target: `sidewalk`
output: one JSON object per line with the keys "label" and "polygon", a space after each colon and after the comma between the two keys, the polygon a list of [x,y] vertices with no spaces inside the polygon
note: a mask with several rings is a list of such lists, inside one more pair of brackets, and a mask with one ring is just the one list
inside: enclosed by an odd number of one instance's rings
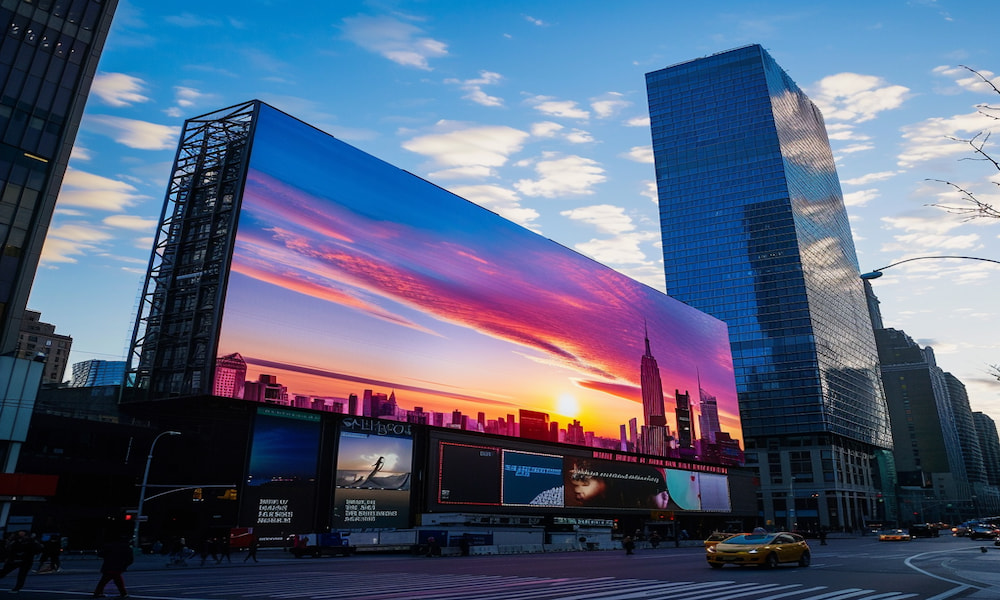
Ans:
{"label": "sidewalk", "polygon": [[[221,563],[216,563],[209,555],[203,567],[200,555],[196,555],[186,560],[186,565],[172,565],[167,555],[159,554],[146,554],[136,555],[134,562],[129,568],[130,571],[141,571],[175,569],[200,569],[243,566],[248,567],[264,564],[279,564],[285,562],[298,560],[280,548],[258,549],[257,564],[252,561],[244,562],[246,552],[235,552],[231,554],[229,563],[224,558]],[[60,573],[95,573],[99,571],[103,560],[95,554],[70,554],[61,556],[61,568]],[[32,574],[36,576],[44,576],[50,573]]]}

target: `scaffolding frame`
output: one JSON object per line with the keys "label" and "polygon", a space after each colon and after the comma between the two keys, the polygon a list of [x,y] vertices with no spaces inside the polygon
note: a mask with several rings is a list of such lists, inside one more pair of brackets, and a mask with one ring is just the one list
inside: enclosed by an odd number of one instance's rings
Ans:
{"label": "scaffolding frame", "polygon": [[253,100],[185,121],[175,158],[142,290],[130,345],[121,401],[144,400],[211,393],[219,330],[254,128],[261,102]]}

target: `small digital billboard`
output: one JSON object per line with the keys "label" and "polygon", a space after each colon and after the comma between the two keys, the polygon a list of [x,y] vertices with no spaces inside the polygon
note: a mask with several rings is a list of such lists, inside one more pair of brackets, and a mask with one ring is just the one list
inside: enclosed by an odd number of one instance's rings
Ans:
{"label": "small digital billboard", "polygon": [[332,521],[335,527],[347,529],[380,528],[404,528],[409,526],[411,484],[413,460],[413,441],[411,435],[391,435],[384,430],[364,423],[373,419],[348,419],[341,422],[336,464],[333,516]]}
{"label": "small digital billboard", "polygon": [[564,506],[563,456],[505,450],[503,454],[502,488],[503,492],[502,503],[509,506],[543,506],[560,507]]}
{"label": "small digital billboard", "polygon": [[742,434],[726,324],[411,174],[379,160],[263,103],[256,118],[219,333],[214,390],[241,398],[287,404],[339,406],[348,414],[718,464],[742,462]]}
{"label": "small digital billboard", "polygon": [[241,496],[241,526],[252,527],[261,545],[281,545],[287,535],[309,530],[313,522],[316,499],[318,458],[321,428],[319,415],[264,406],[258,408],[254,420],[247,477]]}
{"label": "small digital billboard", "polygon": [[501,452],[499,448],[465,444],[441,442],[439,446],[438,474],[438,502],[442,504],[491,505],[498,506],[501,502]]}

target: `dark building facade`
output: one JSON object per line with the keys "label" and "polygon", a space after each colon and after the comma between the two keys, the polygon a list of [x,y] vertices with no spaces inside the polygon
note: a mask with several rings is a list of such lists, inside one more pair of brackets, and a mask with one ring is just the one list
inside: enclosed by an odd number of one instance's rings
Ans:
{"label": "dark building facade", "polygon": [[973,418],[982,452],[985,475],[990,486],[1000,487],[1000,440],[995,423],[991,417],[981,412],[973,412]]}
{"label": "dark building facade", "polygon": [[71,2],[51,2],[20,0],[1,0],[0,21],[4,26],[4,35],[0,44],[0,78],[3,88],[0,98],[0,242],[4,251],[0,254],[0,355],[15,350],[20,326],[58,194],[97,66],[118,0],[78,0]]}
{"label": "dark building facade", "polygon": [[760,46],[753,45],[679,64],[646,75],[661,223],[667,293],[728,323],[748,462],[761,470],[761,508],[766,518],[784,524],[796,517],[799,526],[861,527],[865,520],[878,517],[877,493],[891,469],[886,463],[892,444],[873,335],[844,203],[822,116],[805,94]]}

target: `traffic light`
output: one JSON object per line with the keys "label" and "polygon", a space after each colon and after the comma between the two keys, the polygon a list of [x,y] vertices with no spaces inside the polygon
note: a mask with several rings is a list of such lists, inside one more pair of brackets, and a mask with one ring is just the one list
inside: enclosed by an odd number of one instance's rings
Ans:
{"label": "traffic light", "polygon": [[202,488],[194,488],[192,495],[192,501],[198,502],[203,501],[203,492]]}
{"label": "traffic light", "polygon": [[230,488],[225,490],[223,494],[217,497],[218,499],[227,500],[237,500],[237,489],[233,488]]}
{"label": "traffic light", "polygon": [[132,522],[134,519],[135,514],[130,513],[126,513],[124,516],[124,520],[127,522]]}

